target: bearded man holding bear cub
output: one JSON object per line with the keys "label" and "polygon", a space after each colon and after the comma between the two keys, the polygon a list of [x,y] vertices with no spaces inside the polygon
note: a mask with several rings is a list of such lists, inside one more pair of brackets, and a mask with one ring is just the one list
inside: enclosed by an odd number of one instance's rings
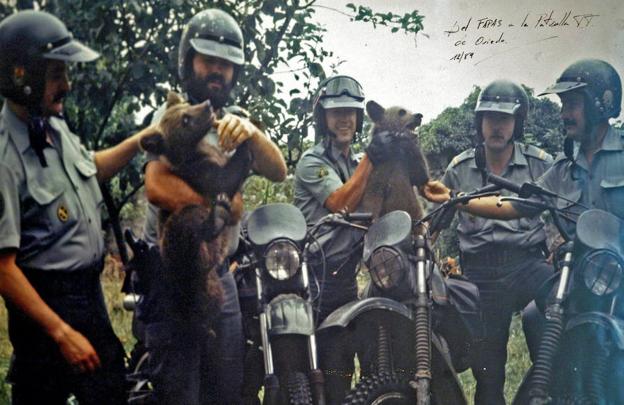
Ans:
{"label": "bearded man holding bear cub", "polygon": [[[212,164],[217,174],[210,178],[216,183],[208,186],[209,190],[201,190],[180,171],[175,170],[176,165],[165,152],[150,153],[145,169],[145,193],[150,203],[143,237],[151,243],[158,243],[159,210],[180,214],[170,217],[194,230],[198,224],[188,223],[185,218],[207,224],[210,232],[218,232],[217,246],[209,239],[217,235],[202,235],[208,244],[203,246],[203,262],[215,266],[220,282],[218,313],[199,323],[191,314],[185,321],[184,316],[168,317],[166,307],[175,296],[165,276],[155,287],[160,290],[155,295],[163,298],[147,309],[143,320],[146,324],[145,341],[150,354],[150,376],[158,404],[240,403],[244,347],[241,316],[235,281],[228,271],[227,258],[237,249],[242,200],[239,189],[250,169],[272,181],[284,181],[287,168],[280,150],[250,120],[246,111],[236,106],[225,106],[244,60],[242,31],[230,14],[217,9],[207,9],[195,15],[186,25],[179,46],[178,73],[189,104],[169,100],[168,105],[177,104],[181,109],[204,108],[208,116],[210,129],[196,146],[203,154],[204,164]],[[167,116],[167,106],[163,106],[154,117],[155,131],[161,134],[169,130],[161,119]],[[190,125],[191,117],[183,114],[175,119],[179,126]],[[188,209],[199,209],[203,216],[189,215]],[[164,238],[162,248],[177,249]]]}

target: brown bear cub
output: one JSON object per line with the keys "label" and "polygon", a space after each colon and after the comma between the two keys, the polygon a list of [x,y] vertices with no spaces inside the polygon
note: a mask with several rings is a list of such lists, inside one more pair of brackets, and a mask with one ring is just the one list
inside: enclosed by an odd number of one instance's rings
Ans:
{"label": "brown bear cub", "polygon": [[161,254],[163,259],[165,278],[170,286],[173,296],[172,315],[188,320],[191,315],[207,319],[216,316],[223,298],[223,292],[217,271],[224,259],[227,243],[226,227],[239,221],[242,209],[232,209],[233,201],[240,201],[240,189],[251,168],[251,156],[246,144],[241,144],[231,158],[205,139],[205,135],[213,128],[216,117],[208,101],[197,105],[190,105],[178,94],[169,92],[166,109],[155,131],[141,138],[142,148],[168,162],[173,172],[203,197],[207,204],[186,206],[172,214],[162,210],[159,220],[159,229],[161,237]]}
{"label": "brown bear cub", "polygon": [[429,174],[427,161],[419,147],[414,129],[421,124],[422,116],[419,112],[415,114],[401,107],[391,107],[386,109],[374,101],[369,101],[366,105],[367,114],[374,123],[372,138],[385,130],[399,138],[395,143],[396,155],[391,159],[374,167],[369,179],[358,210],[372,213],[374,218],[378,218],[389,212],[396,210],[403,210],[409,213],[414,221],[423,217],[423,211],[412,186],[421,187],[429,180]]}

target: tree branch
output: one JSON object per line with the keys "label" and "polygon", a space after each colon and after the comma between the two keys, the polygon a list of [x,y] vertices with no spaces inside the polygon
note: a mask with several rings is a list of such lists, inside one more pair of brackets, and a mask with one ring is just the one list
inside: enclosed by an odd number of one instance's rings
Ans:
{"label": "tree branch", "polygon": [[[274,42],[271,46],[270,50],[265,55],[258,68],[258,72],[262,72],[266,69],[273,58],[275,58],[276,53],[279,48],[279,44],[282,40],[295,13],[298,9],[299,0],[295,0],[293,8],[289,10],[286,16],[284,24],[280,28]],[[240,98],[241,105],[245,106],[250,96],[251,96],[249,86],[244,95]],[[257,76],[257,73],[248,83],[254,83]]]}
{"label": "tree branch", "polygon": [[125,86],[126,81],[129,75],[131,68],[136,60],[140,60],[145,55],[149,48],[154,30],[150,29],[146,42],[146,46],[136,58],[128,64],[126,69],[118,83],[110,103],[108,107],[104,118],[98,130],[95,138],[94,145],[98,146],[103,133],[109,120],[112,115],[112,112],[114,108],[122,94],[122,90]]}

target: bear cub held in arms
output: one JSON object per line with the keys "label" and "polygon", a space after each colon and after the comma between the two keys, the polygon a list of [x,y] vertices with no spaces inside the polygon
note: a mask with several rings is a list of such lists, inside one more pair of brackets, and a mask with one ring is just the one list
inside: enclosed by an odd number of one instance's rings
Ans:
{"label": "bear cub held in arms", "polygon": [[228,242],[226,228],[238,222],[242,212],[240,189],[251,168],[251,156],[245,143],[239,146],[233,156],[229,156],[206,140],[205,136],[215,125],[216,117],[208,100],[198,105],[191,105],[175,92],[169,92],[166,109],[155,131],[141,138],[141,146],[146,151],[160,156],[162,160],[168,163],[173,172],[204,198],[205,205],[190,205],[171,213],[161,210],[159,229],[161,237],[161,254],[163,259],[165,280],[171,287],[173,305],[171,315],[186,320],[191,316],[215,318],[223,298],[223,291],[217,272],[225,257]]}
{"label": "bear cub held in arms", "polygon": [[[422,218],[423,210],[418,200],[413,186],[422,187],[429,179],[428,164],[418,145],[417,137],[413,130],[421,124],[422,116],[419,112],[415,114],[401,107],[395,107],[385,108],[372,100],[366,103],[367,114],[374,123],[372,138],[385,130],[399,138],[393,147],[396,149],[395,154],[391,159],[374,167],[373,171],[369,179],[361,202],[358,210],[364,212],[371,212],[374,218],[378,218],[389,212],[396,210],[403,210],[409,213],[413,221]],[[422,228],[414,231],[420,232]]]}

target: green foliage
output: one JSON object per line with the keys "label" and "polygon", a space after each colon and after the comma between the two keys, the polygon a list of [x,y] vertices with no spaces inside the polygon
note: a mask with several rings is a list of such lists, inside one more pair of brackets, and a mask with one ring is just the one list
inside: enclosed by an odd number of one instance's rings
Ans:
{"label": "green foliage", "polygon": [[283,183],[274,183],[260,176],[252,176],[245,182],[243,195],[245,206],[245,210],[250,211],[261,205],[272,203],[289,203],[293,201],[293,176],[291,175]]}
{"label": "green foliage", "polygon": [[543,149],[554,156],[563,150],[563,142],[565,137],[562,130],[559,105],[546,98],[537,98],[533,96],[533,89],[523,86],[530,99],[530,108],[527,120],[525,124],[525,133],[524,138],[525,142],[539,147]]}
{"label": "green foliage", "polygon": [[383,13],[379,12],[375,12],[369,7],[349,3],[345,6],[357,14],[350,18],[354,21],[370,22],[375,28],[379,25],[391,27],[391,32],[394,33],[402,31],[406,34],[415,34],[423,29],[423,16],[419,15],[417,10],[402,15],[396,15],[390,12]]}
{"label": "green foliage", "polygon": [[442,174],[448,163],[456,155],[462,151],[474,145],[474,140],[477,132],[473,129],[474,115],[474,109],[481,89],[475,86],[471,92],[459,107],[448,107],[437,117],[427,124],[423,125],[419,131],[419,139],[424,152],[427,156],[433,176],[438,178]]}
{"label": "green foliage", "polygon": [[[247,109],[273,139],[286,150],[285,156],[289,167],[295,165],[304,149],[304,141],[311,126],[310,101],[319,81],[327,77],[323,66],[333,54],[323,47],[324,28],[315,21],[315,1],[291,0],[178,0],[174,1],[136,0],[114,2],[107,0],[47,0],[33,1],[21,0],[11,4],[0,3],[0,19],[17,9],[38,7],[60,17],[76,37],[101,53],[102,57],[95,62],[76,66],[71,73],[74,88],[66,103],[66,115],[73,129],[88,147],[95,150],[116,144],[137,130],[136,114],[146,108],[153,112],[163,102],[168,88],[179,89],[177,70],[177,50],[182,28],[193,15],[206,8],[217,7],[229,12],[241,26],[245,40],[244,54],[247,62],[241,71],[233,95],[233,101]],[[354,20],[392,27],[415,33],[422,29],[422,18],[416,11],[400,16],[389,13],[374,13],[370,8],[356,7]],[[123,206],[142,184],[142,162],[136,161],[121,172],[118,184],[112,191],[114,206],[110,217],[116,217]],[[288,83],[281,79],[288,75]],[[149,114],[144,123],[149,122]]]}

